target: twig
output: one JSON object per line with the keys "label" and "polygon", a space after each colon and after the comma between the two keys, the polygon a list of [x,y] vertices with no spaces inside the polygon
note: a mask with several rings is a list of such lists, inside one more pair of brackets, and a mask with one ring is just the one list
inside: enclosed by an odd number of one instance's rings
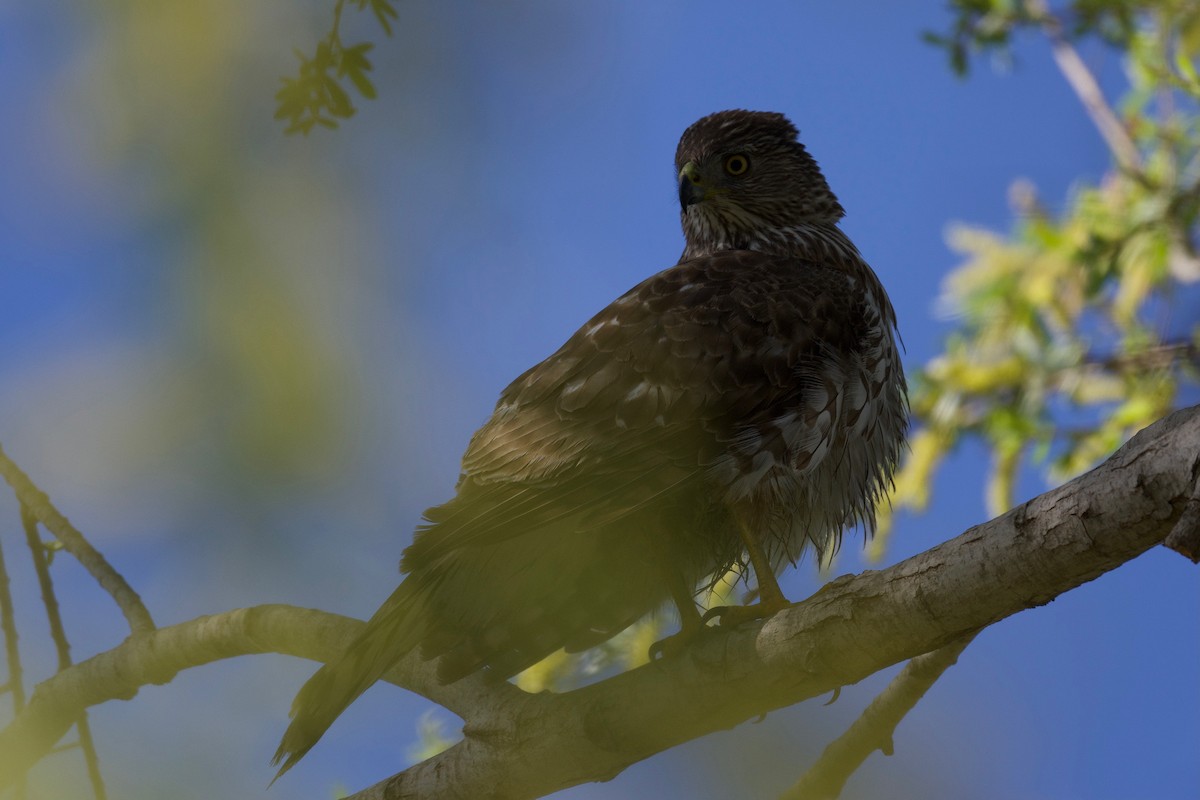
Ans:
{"label": "twig", "polygon": [[37,532],[37,520],[27,506],[21,505],[21,518],[27,542],[32,558],[48,619],[51,635],[56,648],[59,670],[67,669],[72,663],[69,652],[69,648],[50,574],[44,546]]}
{"label": "twig", "polygon": [[340,28],[341,18],[344,6],[345,0],[337,0],[335,7],[333,26],[330,35],[331,47],[334,46],[341,51]]}
{"label": "twig", "polygon": [[[23,683],[23,673],[18,644],[18,634],[15,623],[14,606],[2,546],[0,546],[0,626],[5,642],[5,648],[8,673],[8,681],[3,688],[12,693],[14,717],[18,716],[24,711],[26,698]],[[14,800],[24,800],[27,796],[27,777],[23,772],[14,786]]]}
{"label": "twig", "polygon": [[92,785],[94,797],[98,800],[107,800],[106,789],[100,769],[98,756],[90,727],[88,715],[86,711],[81,714],[76,723],[79,739],[78,743],[84,755],[89,781]]}
{"label": "twig", "polygon": [[978,634],[972,633],[956,642],[913,659],[868,706],[857,720],[837,739],[832,742],[808,771],[782,795],[780,800],[833,800],[839,796],[847,780],[875,749],[889,756],[893,751],[893,734],[899,723],[946,670],[956,663],[958,657]]}
{"label": "twig", "polygon": [[1107,356],[1095,356],[1086,358],[1082,365],[1117,372],[1131,367],[1138,370],[1164,369],[1178,362],[1184,362],[1194,364],[1200,363],[1200,344],[1185,338],[1161,342],[1154,346],[1132,353],[1115,354]]}
{"label": "twig", "polygon": [[[58,659],[58,668],[60,672],[72,666],[69,643],[66,636],[45,553],[45,549],[38,534],[36,518],[28,507],[21,504],[21,518],[28,545],[30,549]],[[84,755],[90,780],[96,800],[106,800],[106,793],[92,736],[86,710],[81,710],[75,723],[79,734],[79,743]]]}
{"label": "twig", "polygon": [[1135,143],[1105,98],[1094,76],[1071,43],[1064,35],[1061,21],[1050,12],[1044,0],[1025,0],[1027,8],[1035,19],[1039,21],[1051,43],[1053,56],[1065,78],[1078,97],[1110,149],[1119,166],[1133,175],[1141,175],[1141,159]]}
{"label": "twig", "polygon": [[0,473],[14,491],[23,508],[29,509],[37,519],[85,568],[113,598],[128,621],[133,633],[142,633],[155,629],[153,619],[138,595],[125,580],[67,519],[52,504],[47,496],[32,481],[4,452],[0,446]]}

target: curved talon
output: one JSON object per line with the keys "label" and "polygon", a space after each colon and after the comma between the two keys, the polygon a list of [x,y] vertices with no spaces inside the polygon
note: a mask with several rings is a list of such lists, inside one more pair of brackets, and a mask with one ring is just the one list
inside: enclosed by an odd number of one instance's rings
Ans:
{"label": "curved talon", "polygon": [[841,686],[834,688],[831,698],[827,702],[822,705],[829,706],[836,702],[839,699],[842,688]]}
{"label": "curved talon", "polygon": [[710,609],[702,616],[702,620],[705,624],[711,619],[717,618],[721,627],[731,627],[747,622],[768,618],[789,605],[786,599],[781,597],[778,601],[762,601],[750,605],[736,606],[718,606]]}

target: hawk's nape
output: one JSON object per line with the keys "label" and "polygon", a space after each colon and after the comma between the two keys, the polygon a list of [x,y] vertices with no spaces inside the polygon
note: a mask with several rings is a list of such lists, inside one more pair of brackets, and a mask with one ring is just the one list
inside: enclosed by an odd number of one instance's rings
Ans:
{"label": "hawk's nape", "polygon": [[844,527],[861,524],[870,532],[876,506],[893,474],[907,426],[906,388],[896,346],[894,312],[881,283],[837,224],[844,211],[789,121],[781,114],[730,110],[704,117],[685,131],[675,155],[685,248],[678,264],[641,282],[593,317],[556,352],[505,388],[492,416],[470,441],[455,498],[431,510],[400,565],[407,576],[343,656],[318,671],[295,698],[292,721],[275,757],[283,773],[311,748],[342,710],[411,650],[438,660],[438,677],[447,683],[479,671],[504,681],[558,649],[579,650],[598,644],[671,599],[684,622],[672,652],[703,627],[693,599],[698,586],[748,558],[760,588],[760,603],[726,611],[722,625],[768,615],[787,603],[774,576],[810,545],[822,554],[837,545]]}

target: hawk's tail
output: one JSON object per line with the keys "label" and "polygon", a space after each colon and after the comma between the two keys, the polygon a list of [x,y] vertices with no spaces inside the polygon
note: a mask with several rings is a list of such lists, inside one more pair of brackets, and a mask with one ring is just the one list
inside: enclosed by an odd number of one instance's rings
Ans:
{"label": "hawk's tail", "polygon": [[368,622],[366,628],[339,658],[321,667],[305,684],[294,699],[290,715],[292,719],[272,760],[272,765],[282,764],[272,783],[298,762],[316,743],[342,712],[402,657],[418,645],[425,632],[426,620],[416,582],[410,578],[400,584]]}

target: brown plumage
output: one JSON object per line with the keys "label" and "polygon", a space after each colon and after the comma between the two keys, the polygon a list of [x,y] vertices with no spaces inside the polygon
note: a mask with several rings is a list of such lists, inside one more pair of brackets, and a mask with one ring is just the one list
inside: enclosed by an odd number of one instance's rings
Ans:
{"label": "brown plumage", "polygon": [[679,263],[639,284],[593,317],[559,349],[506,387],[490,420],[471,438],[454,499],[431,509],[401,565],[407,577],[341,659],[320,669],[296,697],[291,724],[274,759],[284,772],[312,746],[341,711],[407,652],[419,646],[447,682],[479,670],[504,680],[560,648],[579,650],[602,642],[671,598],[677,601],[687,632],[700,626],[691,596],[703,582],[750,555],[762,595],[760,607],[733,609],[724,622],[769,614],[785,603],[774,576],[810,544],[821,553],[836,545],[846,525],[873,526],[874,509],[893,473],[907,423],[905,385],[894,336],[895,314],[878,279],[836,224],[844,212],[790,122],[780,114],[729,110],[703,118],[684,132],[676,156],[685,247]]}

